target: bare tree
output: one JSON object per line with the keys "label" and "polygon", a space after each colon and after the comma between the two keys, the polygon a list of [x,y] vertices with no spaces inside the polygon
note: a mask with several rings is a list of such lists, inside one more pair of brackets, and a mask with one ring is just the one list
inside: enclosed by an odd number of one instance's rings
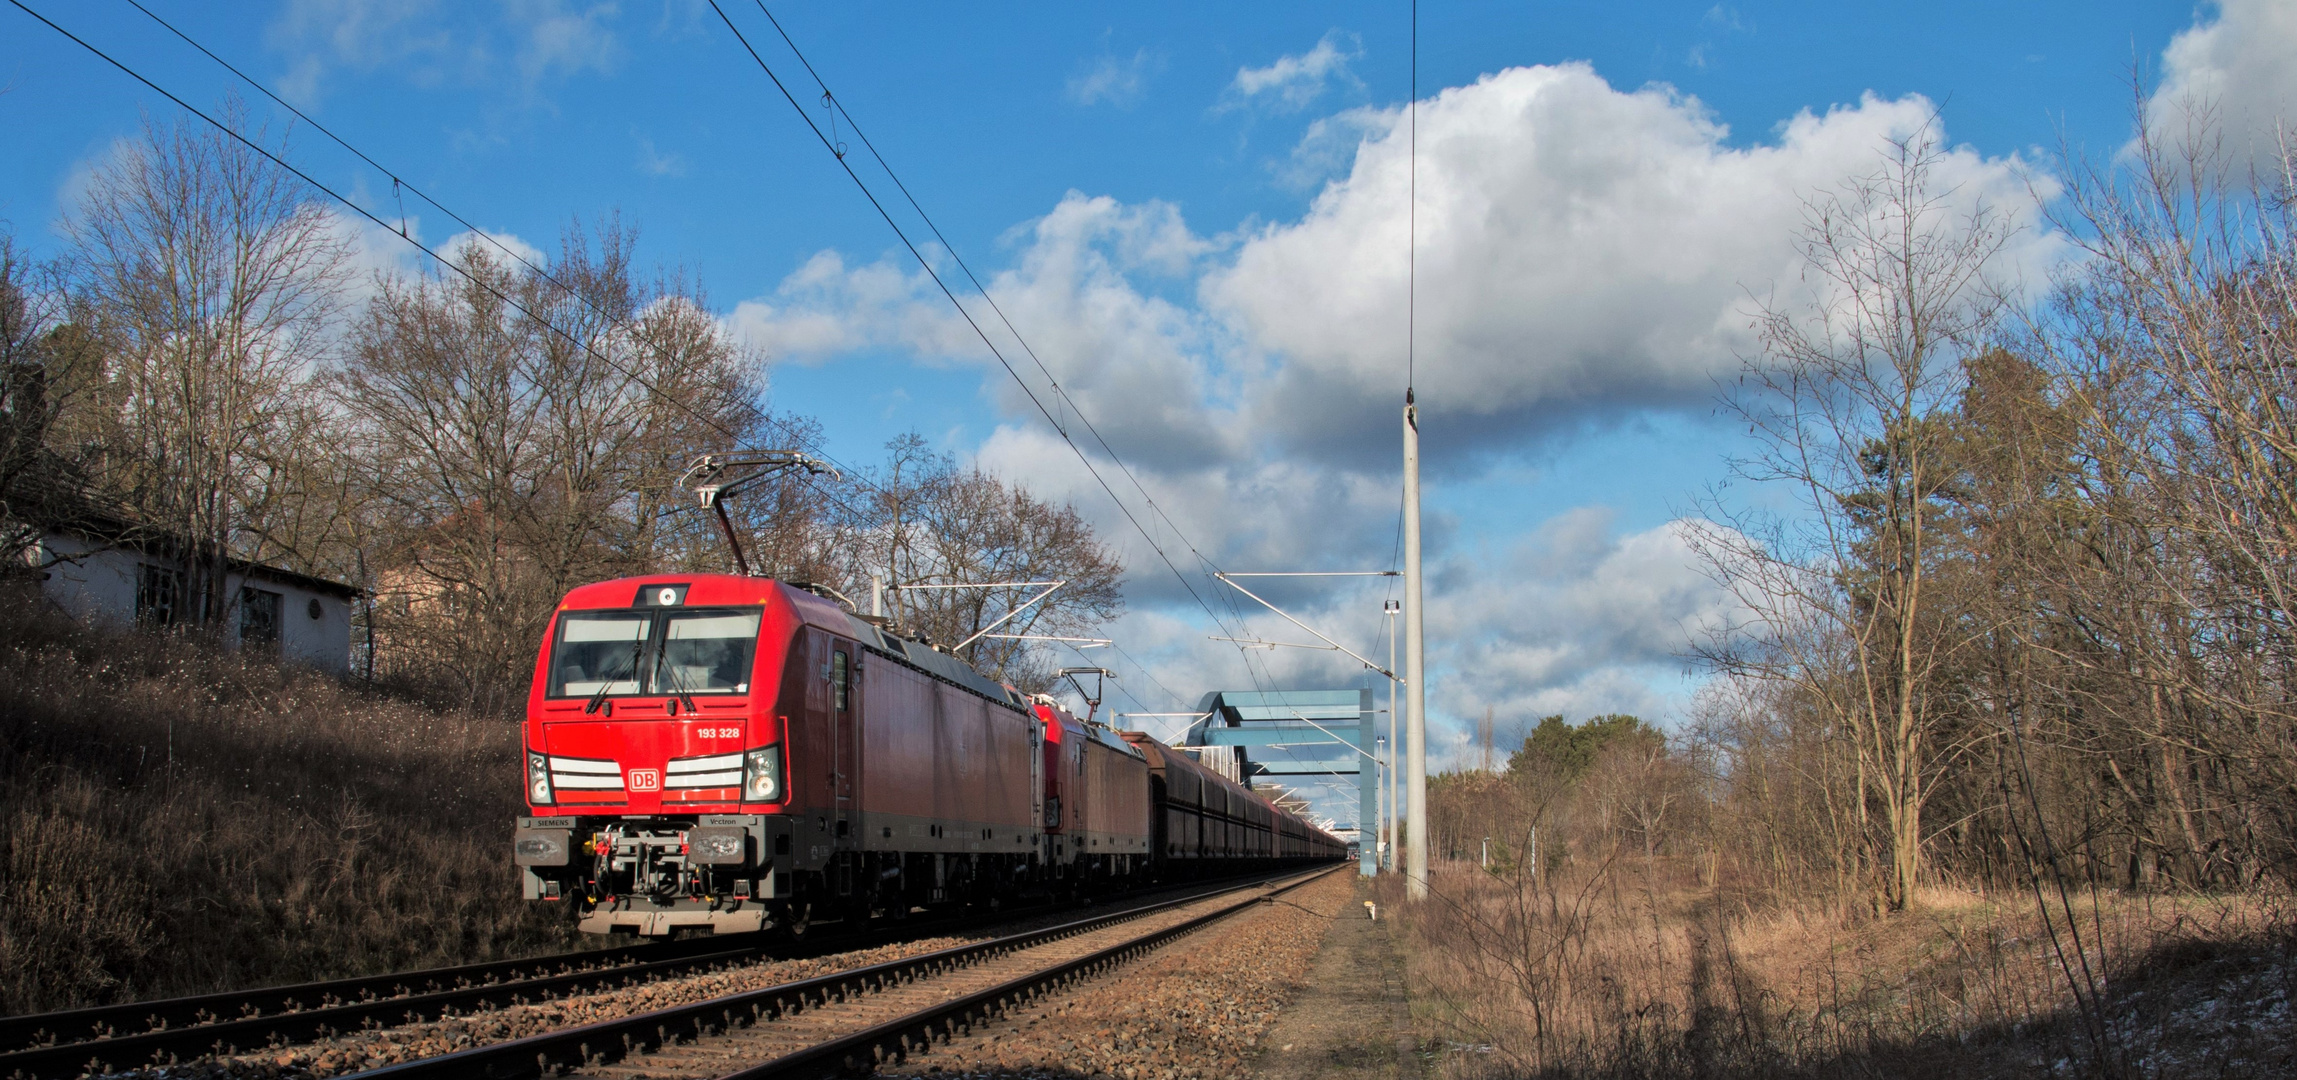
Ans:
{"label": "bare tree", "polygon": [[87,347],[85,330],[68,322],[68,298],[60,267],[32,260],[18,248],[12,234],[0,227],[0,552],[17,553],[36,541],[49,525],[68,518],[85,479],[77,451],[60,453],[50,445],[51,434],[64,410],[79,397],[94,368],[95,351]]}
{"label": "bare tree", "polygon": [[2083,529],[2067,536],[2055,578],[2065,623],[2076,629],[2050,651],[2065,669],[2052,687],[2106,725],[2084,724],[2079,737],[2120,751],[2106,760],[2135,835],[2132,877],[2150,879],[2158,860],[2175,878],[2194,883],[2251,881],[2270,865],[2297,870],[2297,810],[2285,796],[2297,782],[2297,713],[2288,705],[2297,675],[2297,383],[2290,378],[2297,342],[2297,157],[2284,151],[2272,175],[2237,176],[2208,109],[2188,104],[2180,128],[2161,116],[2139,127],[2135,152],[2109,168],[2074,165],[2059,222],[2087,256],[2031,324],[2023,345],[2058,381],[2074,438]]}
{"label": "bare tree", "polygon": [[[961,655],[983,669],[1037,691],[1053,688],[1051,652],[1040,643],[976,635],[994,626],[994,633],[1027,636],[1085,636],[1121,613],[1122,564],[1073,508],[1038,499],[1021,486],[931,451],[914,433],[891,441],[885,466],[848,491],[864,515],[844,538],[849,546],[841,575],[850,594],[864,595],[873,574],[895,589],[894,618],[906,630],[951,647],[968,641]],[[1044,586],[1011,586],[992,589],[916,589],[918,585],[975,584],[1032,581],[1067,582],[1042,602],[1022,608]]]}
{"label": "bare tree", "polygon": [[1708,655],[1727,673],[1793,682],[1837,721],[1854,769],[1860,833],[1879,815],[1881,900],[1895,910],[1909,904],[1921,868],[1923,808],[1933,779],[1959,749],[1935,743],[1952,716],[1941,674],[1969,633],[1949,612],[1936,580],[1954,549],[1940,496],[1955,479],[1951,427],[1943,421],[1962,389],[1962,361],[1985,346],[2001,307],[1984,274],[2011,234],[2005,218],[1988,206],[1959,211],[1934,174],[1944,154],[1933,125],[1891,142],[1880,169],[1808,202],[1802,238],[1808,294],[1792,304],[1764,307],[1758,320],[1764,352],[1748,364],[1733,408],[1754,432],[1761,450],[1735,465],[1742,478],[1788,486],[1800,496],[1797,518],[1767,518],[1717,507],[1699,538],[1709,565],[1757,620],[1720,641]]}
{"label": "bare tree", "polygon": [[770,427],[753,402],[763,386],[761,365],[727,339],[690,284],[676,277],[643,282],[632,268],[635,234],[611,222],[590,233],[570,227],[555,258],[540,270],[510,265],[474,245],[461,253],[466,276],[444,274],[413,283],[387,282],[353,335],[353,355],[332,381],[333,393],[356,425],[356,452],[365,462],[377,553],[379,646],[401,677],[440,684],[468,703],[495,707],[515,696],[541,627],[560,594],[581,582],[669,568],[714,565],[718,542],[701,514],[675,486],[682,468],[698,453],[767,439]]}
{"label": "bare tree", "polygon": [[[240,141],[209,127],[147,119],[140,137],[95,171],[63,228],[106,364],[100,478],[148,530],[145,547],[173,553],[180,574],[181,616],[202,625],[222,619],[236,599],[223,594],[230,559],[269,559],[277,550],[270,515],[294,480],[287,464],[313,448],[297,441],[314,420],[300,389],[326,355],[346,276],[347,242],[304,185]],[[224,110],[227,121],[245,131],[245,111],[234,104]],[[256,128],[247,138],[264,144],[268,133]]]}

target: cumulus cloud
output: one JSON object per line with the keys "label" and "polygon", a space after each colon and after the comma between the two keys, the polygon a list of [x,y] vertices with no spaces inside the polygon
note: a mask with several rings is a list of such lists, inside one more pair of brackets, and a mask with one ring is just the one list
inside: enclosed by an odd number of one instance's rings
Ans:
{"label": "cumulus cloud", "polygon": [[[814,363],[864,349],[902,350],[929,362],[979,365],[1006,418],[976,450],[980,464],[1077,506],[1125,556],[1134,613],[1116,630],[1176,686],[1347,685],[1363,673],[1337,654],[1282,649],[1242,667],[1233,646],[1213,643],[1200,600],[1246,632],[1296,639],[1280,622],[1205,578],[1203,562],[1239,569],[1388,565],[1395,533],[1397,408],[1403,381],[1408,163],[1400,109],[1359,109],[1330,118],[1320,137],[1346,160],[1298,219],[1199,233],[1171,206],[1074,193],[1004,238],[1013,255],[988,285],[1036,352],[1032,360],[978,301],[967,301],[1055,420],[1100,466],[1096,480],[917,270],[888,258],[861,265],[826,251],[729,317],[737,331],[775,357]],[[1617,91],[1582,64],[1505,70],[1420,104],[1418,376],[1432,475],[1473,475],[1488,453],[1525,453],[1550,425],[1570,429],[1633,409],[1699,406],[1751,348],[1750,297],[1799,282],[1795,234],[1808,195],[1880,168],[1887,141],[1938,122],[1929,101],[1873,99],[1788,119],[1769,139],[1736,148],[1699,102],[1662,87]],[[1434,708],[1448,717],[1632,711],[1664,716],[1681,706],[1683,648],[1725,603],[1697,570],[1679,523],[1624,534],[1602,508],[1587,508],[1519,541],[1494,541],[1431,509],[1427,525]],[[1952,150],[1934,177],[1956,206],[2027,204],[2021,163]],[[1353,606],[1301,585],[1268,596],[1312,620],[1353,627],[1364,649],[1378,639],[1377,600]],[[2057,241],[2039,233],[2020,239],[2012,259],[2046,264]],[[1079,406],[1130,468],[1115,468],[1069,407]],[[1108,502],[1106,482],[1133,512]]]}
{"label": "cumulus cloud", "polygon": [[1326,33],[1307,53],[1285,55],[1266,67],[1241,67],[1227,89],[1228,100],[1223,103],[1224,109],[1259,103],[1282,111],[1298,111],[1314,103],[1335,80],[1361,87],[1348,67],[1363,54],[1359,38],[1335,29]]}
{"label": "cumulus cloud", "polygon": [[1070,79],[1066,86],[1066,94],[1073,103],[1087,106],[1104,103],[1125,107],[1137,103],[1145,92],[1148,79],[1161,64],[1159,59],[1143,47],[1127,60],[1106,53]]}
{"label": "cumulus cloud", "polygon": [[[1662,86],[1619,92],[1583,64],[1511,69],[1423,101],[1418,122],[1417,380],[1424,414],[1457,445],[1503,444],[1579,411],[1703,399],[1751,348],[1749,302],[1798,273],[1795,233],[1808,195],[1878,167],[1885,142],[1933,123],[1934,107],[1920,97],[1862,102],[1788,120],[1773,142],[1741,149],[1725,145],[1727,131],[1696,101]],[[1250,345],[1282,360],[1254,418],[1306,447],[1343,452],[1335,433],[1372,428],[1397,406],[1404,376],[1410,159],[1401,110],[1392,110],[1359,144],[1350,173],[1326,185],[1301,221],[1266,225],[1202,283],[1202,301]],[[2029,205],[2021,163],[1956,149],[1938,169],[1939,189],[1963,207],[1985,200],[2014,209]],[[2045,262],[2056,241],[2029,231],[2012,259]]]}
{"label": "cumulus cloud", "polygon": [[[1749,327],[1756,300],[1799,281],[1796,235],[1811,195],[1882,167],[1887,142],[1938,124],[1935,107],[1923,98],[1875,99],[1790,118],[1771,141],[1738,148],[1698,102],[1662,86],[1620,92],[1583,64],[1511,69],[1421,103],[1418,176],[1417,381],[1435,468],[1472,460],[1461,452],[1518,446],[1537,431],[1628,408],[1702,403],[1756,346]],[[1343,467],[1386,461],[1405,371],[1409,160],[1402,109],[1353,110],[1310,130],[1322,153],[1355,136],[1348,172],[1328,182],[1299,219],[1209,236],[1192,231],[1173,206],[1071,194],[1048,213],[1007,235],[1020,257],[990,285],[1057,379],[1081,396],[1106,383],[1112,398],[1084,403],[1094,417],[1140,411],[1127,372],[1149,371],[1178,417],[1225,410],[1281,449]],[[768,348],[801,360],[864,346],[901,346],[942,357],[989,357],[949,329],[946,303],[914,272],[887,261],[856,267],[827,251],[734,316]],[[2019,160],[1951,149],[1933,173],[1938,192],[1961,211],[1987,202],[2030,224],[2029,172]],[[2035,281],[2063,249],[2057,236],[2030,228],[2013,240],[2006,269]],[[1173,448],[1195,445],[1199,434],[1179,419],[1169,438],[1141,437]]]}
{"label": "cumulus cloud", "polygon": [[497,10],[443,6],[432,0],[290,0],[267,33],[274,48],[290,56],[290,67],[277,83],[284,96],[309,104],[318,102],[330,73],[343,70],[365,73],[389,69],[417,85],[475,84],[511,71],[522,92],[532,93],[546,80],[574,75],[586,70],[609,71],[620,60],[621,46],[610,24],[619,12],[617,3],[574,4],[563,0],[510,0]]}
{"label": "cumulus cloud", "polygon": [[2282,0],[2221,0],[2214,20],[2203,20],[2176,35],[2163,53],[2163,80],[2146,105],[2147,125],[2173,146],[2188,133],[2189,121],[2208,115],[2216,118],[2235,163],[2272,169],[2285,137],[2297,144],[2297,104],[2297,26],[2297,6]]}
{"label": "cumulus cloud", "polygon": [[1533,717],[1555,713],[1577,716],[1616,710],[1659,716],[1675,712],[1681,704],[1659,688],[1685,667],[1684,657],[1693,641],[1737,616],[1729,599],[1699,568],[1686,523],[1677,520],[1643,532],[1617,535],[1611,510],[1591,506],[1566,513],[1502,552],[1487,566],[1475,552],[1455,551],[1444,558],[1434,576],[1439,587],[1429,599],[1430,637],[1455,642],[1449,661],[1452,670],[1438,692],[1445,712],[1458,716],[1478,715],[1489,706],[1504,715]]}
{"label": "cumulus cloud", "polygon": [[511,253],[535,266],[548,266],[548,256],[537,246],[510,232],[459,232],[435,244],[425,239],[420,216],[410,215],[404,219],[405,234],[401,235],[397,218],[382,226],[336,207],[325,210],[332,230],[348,256],[347,300],[352,311],[378,295],[386,285],[454,273],[414,246],[423,243],[442,258],[459,264],[477,252],[499,263],[511,262]]}
{"label": "cumulus cloud", "polygon": [[773,294],[740,302],[725,320],[735,338],[779,362],[817,363],[838,355],[868,349],[898,348],[931,361],[955,355],[976,356],[980,346],[925,275],[888,255],[866,265],[851,266],[834,250],[819,252],[781,282]]}
{"label": "cumulus cloud", "polygon": [[[1072,192],[1046,216],[1014,230],[1006,239],[1021,250],[1017,263],[987,280],[1001,310],[1026,336],[1026,348],[1007,331],[1001,318],[967,290],[960,294],[980,326],[1074,437],[1093,442],[1067,403],[1076,402],[1118,453],[1175,467],[1234,452],[1238,444],[1220,423],[1220,387],[1208,362],[1210,328],[1191,310],[1139,287],[1144,280],[1190,280],[1216,245],[1190,232],[1173,205],[1157,202],[1133,205]],[[922,270],[894,256],[852,267],[837,252],[823,251],[778,284],[773,294],[739,303],[727,319],[735,336],[777,359],[809,364],[861,349],[900,349],[930,362],[980,364],[1008,415],[1033,415],[1036,409]],[[970,287],[946,267],[942,277],[957,289]]]}
{"label": "cumulus cloud", "polygon": [[[1439,761],[1461,761],[1477,719],[1490,709],[1504,744],[1510,732],[1553,713],[1576,719],[1622,711],[1666,724],[1686,714],[1695,688],[1684,657],[1697,634],[1738,614],[1724,594],[1699,573],[1687,541],[1689,525],[1678,521],[1639,531],[1620,531],[1609,509],[1588,506],[1564,514],[1534,534],[1489,553],[1461,549],[1434,561],[1427,595],[1432,755]],[[1147,712],[1191,708],[1203,690],[1290,687],[1370,687],[1385,705],[1385,680],[1338,652],[1300,649],[1248,650],[1212,638],[1218,632],[1180,606],[1137,607],[1111,630],[1127,653],[1091,659],[1120,669],[1125,689]],[[1387,661],[1386,628],[1379,607],[1395,586],[1381,579],[1339,579],[1302,587],[1279,602],[1286,610],[1378,663]],[[1207,596],[1238,636],[1313,644],[1311,637],[1242,597],[1233,611],[1218,596]]]}
{"label": "cumulus cloud", "polygon": [[510,262],[514,259],[536,266],[547,266],[550,257],[536,246],[512,233],[483,230],[457,233],[434,247],[443,257],[461,264],[475,255],[500,263]]}

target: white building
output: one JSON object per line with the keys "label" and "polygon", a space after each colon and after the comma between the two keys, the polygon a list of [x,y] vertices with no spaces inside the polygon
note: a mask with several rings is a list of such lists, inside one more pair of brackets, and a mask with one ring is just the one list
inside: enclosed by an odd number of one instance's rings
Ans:
{"label": "white building", "polygon": [[[232,646],[274,649],[283,657],[342,675],[349,671],[351,614],[359,593],[356,587],[270,566],[232,560],[223,593],[230,607],[223,625],[225,641]],[[174,625],[183,593],[181,570],[130,545],[109,543],[67,529],[51,530],[25,555],[32,566],[44,568],[41,587],[44,598],[83,621],[96,626]]]}

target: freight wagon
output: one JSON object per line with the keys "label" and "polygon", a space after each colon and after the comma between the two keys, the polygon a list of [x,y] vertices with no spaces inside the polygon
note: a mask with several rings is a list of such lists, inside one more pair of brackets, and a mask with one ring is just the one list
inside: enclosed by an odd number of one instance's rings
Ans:
{"label": "freight wagon", "polygon": [[585,931],[601,933],[800,931],[817,920],[906,914],[913,909],[1339,858],[1344,846],[1335,838],[1140,733],[1119,733],[981,674],[945,649],[856,614],[818,590],[768,579],[725,574],[629,578],[577,587],[557,607],[537,658],[524,729],[524,788],[531,813],[519,819],[513,841],[527,899],[569,905]]}

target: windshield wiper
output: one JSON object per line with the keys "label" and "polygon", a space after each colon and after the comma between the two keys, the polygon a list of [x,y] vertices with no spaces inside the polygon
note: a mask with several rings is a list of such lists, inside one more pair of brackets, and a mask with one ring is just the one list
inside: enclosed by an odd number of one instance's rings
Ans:
{"label": "windshield wiper", "polygon": [[[688,712],[698,712],[698,708],[686,686],[677,665],[670,665],[669,670],[672,692]],[[663,649],[658,655],[655,670],[656,681],[660,681],[663,667],[667,657],[668,648],[666,642]]]}
{"label": "windshield wiper", "polygon": [[[598,689],[584,709],[585,715],[594,714],[602,707],[615,680],[614,676],[607,676],[602,678]],[[642,637],[634,646],[626,664],[624,674],[634,679],[644,644]]]}

